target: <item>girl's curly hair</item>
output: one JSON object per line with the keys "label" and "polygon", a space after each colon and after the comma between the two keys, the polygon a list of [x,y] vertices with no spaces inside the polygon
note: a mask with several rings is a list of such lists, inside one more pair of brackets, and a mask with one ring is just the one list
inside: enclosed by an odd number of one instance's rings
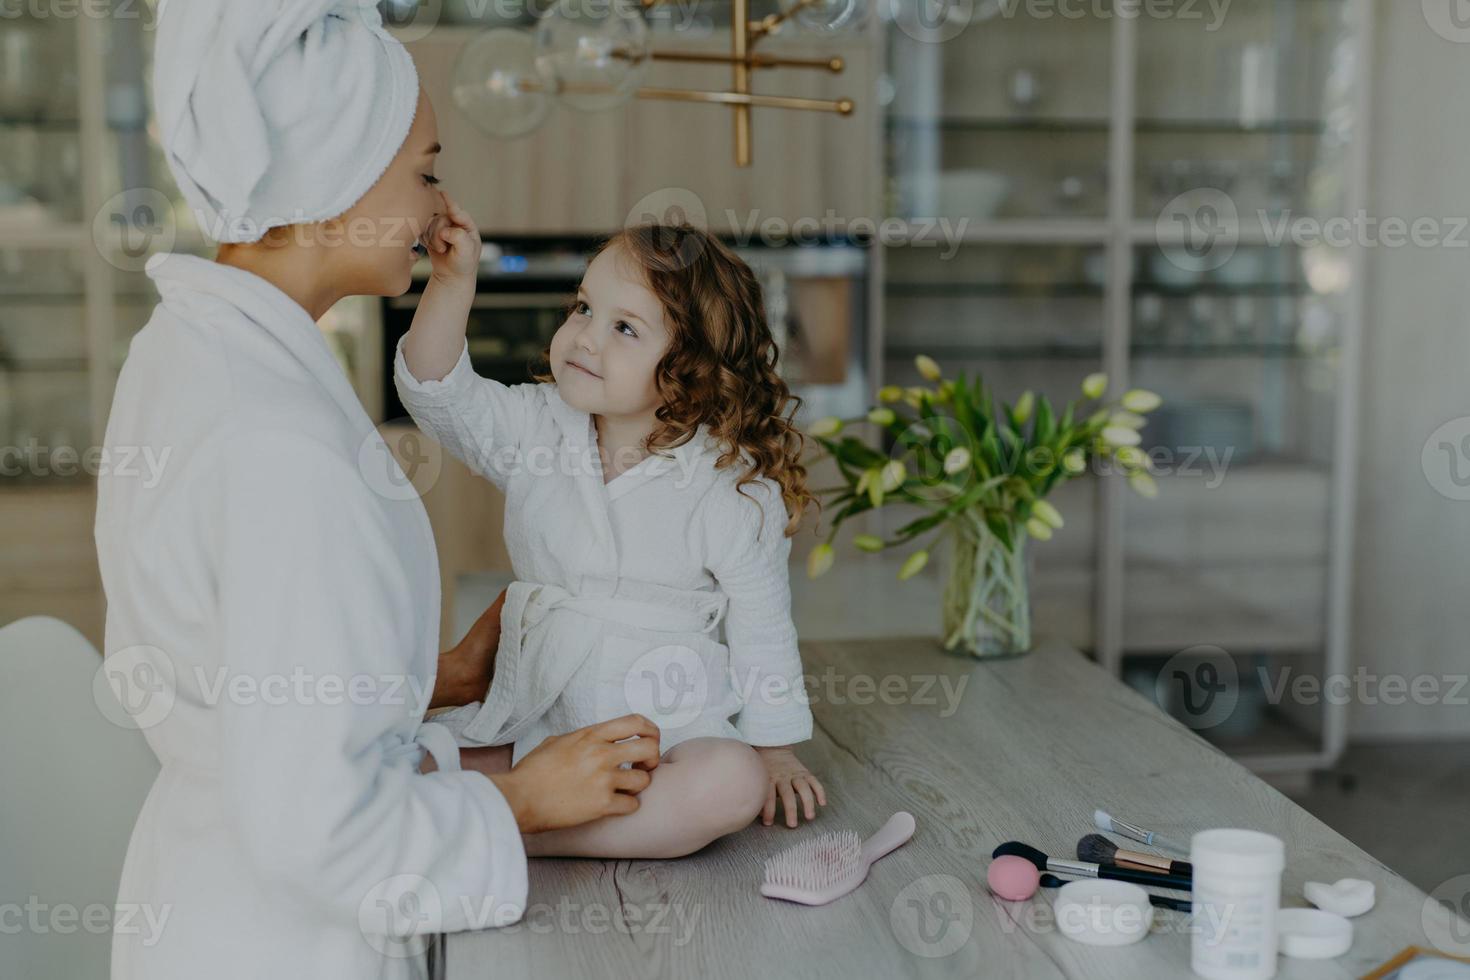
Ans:
{"label": "girl's curly hair", "polygon": [[[777,370],[778,350],[766,320],[761,286],[749,266],[719,240],[689,224],[632,225],[613,234],[598,246],[591,258],[615,246],[643,272],[646,284],[660,301],[671,336],[669,347],[655,369],[655,385],[663,404],[655,411],[656,425],[644,444],[650,452],[662,452],[689,442],[700,424],[707,424],[723,450],[715,463],[717,469],[729,468],[745,454],[750,458],[737,484],[737,489],[764,475],[779,485],[787,515],[786,536],[794,534],[807,507],[816,502],[806,485],[806,471],[800,462],[805,440],[793,419],[802,399],[792,394]],[[549,374],[539,374],[537,380],[550,380]]]}

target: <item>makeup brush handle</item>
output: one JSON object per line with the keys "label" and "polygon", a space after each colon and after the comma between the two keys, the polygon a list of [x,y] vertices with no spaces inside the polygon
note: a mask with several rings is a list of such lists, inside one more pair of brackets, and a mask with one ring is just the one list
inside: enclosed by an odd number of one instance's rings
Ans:
{"label": "makeup brush handle", "polygon": [[[1153,906],[1186,913],[1192,913],[1192,902],[1189,900],[1157,895],[1149,892],[1149,900]],[[1040,876],[1040,886],[1048,888],[1057,888],[1067,883],[1067,881],[1055,875],[1047,873]]]}
{"label": "makeup brush handle", "polygon": [[1167,873],[1192,878],[1193,868],[1191,863],[1164,858],[1154,859],[1152,855],[1147,856],[1152,860],[1144,861],[1133,852],[1118,850],[1112,863],[1120,867],[1160,873]]}
{"label": "makeup brush handle", "polygon": [[1192,891],[1192,878],[1176,875],[1141,871],[1114,866],[1100,865],[1098,871],[1098,878],[1117,880],[1147,886],[1165,887],[1185,891]]}
{"label": "makeup brush handle", "polygon": [[1157,907],[1188,914],[1193,912],[1192,902],[1188,900],[1150,894],[1150,903]]}

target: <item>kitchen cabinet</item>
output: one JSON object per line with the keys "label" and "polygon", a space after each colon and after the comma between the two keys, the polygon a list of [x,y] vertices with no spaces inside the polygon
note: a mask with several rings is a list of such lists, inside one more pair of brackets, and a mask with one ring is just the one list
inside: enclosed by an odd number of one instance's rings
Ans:
{"label": "kitchen cabinet", "polygon": [[1064,403],[1088,372],[1105,370],[1115,394],[1134,386],[1160,392],[1165,402],[1143,434],[1161,485],[1158,500],[1139,499],[1118,480],[1089,481],[1082,497],[1059,501],[1069,527],[1034,553],[1037,627],[1064,636],[1134,683],[1163,694],[1176,678],[1203,679],[1204,664],[1236,674],[1241,706],[1231,724],[1201,725],[1199,732],[1262,772],[1330,766],[1346,739],[1345,704],[1266,705],[1261,677],[1346,674],[1363,279],[1361,245],[1324,243],[1312,230],[1364,210],[1368,73],[1374,0],[1238,0],[1224,18],[1131,12],[1104,1],[1073,17],[977,16],[939,43],[891,23],[885,65],[895,93],[884,118],[884,204],[910,231],[880,248],[885,382],[918,383],[913,355],[934,355],[949,374],[980,371],[1006,401],[1030,388]]}

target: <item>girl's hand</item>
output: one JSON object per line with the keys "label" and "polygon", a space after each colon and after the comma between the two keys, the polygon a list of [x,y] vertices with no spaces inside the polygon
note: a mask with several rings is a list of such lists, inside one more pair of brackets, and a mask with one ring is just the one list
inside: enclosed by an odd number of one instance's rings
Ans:
{"label": "girl's hand", "polygon": [[482,242],[479,231],[469,214],[445,194],[441,194],[446,209],[432,219],[423,237],[431,261],[433,279],[442,282],[473,282],[477,281]]}
{"label": "girl's hand", "polygon": [[756,750],[766,766],[770,779],[767,799],[761,814],[762,825],[769,826],[774,822],[778,794],[781,801],[788,827],[795,828],[798,822],[797,796],[799,796],[808,821],[815,819],[817,805],[826,806],[825,791],[821,784],[797,758],[790,746],[763,747],[757,745]]}

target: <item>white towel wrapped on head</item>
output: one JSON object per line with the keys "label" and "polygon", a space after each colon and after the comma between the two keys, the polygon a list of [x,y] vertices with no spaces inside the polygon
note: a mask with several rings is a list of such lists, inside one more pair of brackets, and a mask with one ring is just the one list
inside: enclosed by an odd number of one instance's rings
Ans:
{"label": "white towel wrapped on head", "polygon": [[163,145],[171,171],[206,235],[221,242],[256,242],[272,227],[325,220],[343,214],[377,182],[405,140],[417,109],[418,77],[410,55],[386,30],[372,0],[164,0],[159,12],[153,92]]}

